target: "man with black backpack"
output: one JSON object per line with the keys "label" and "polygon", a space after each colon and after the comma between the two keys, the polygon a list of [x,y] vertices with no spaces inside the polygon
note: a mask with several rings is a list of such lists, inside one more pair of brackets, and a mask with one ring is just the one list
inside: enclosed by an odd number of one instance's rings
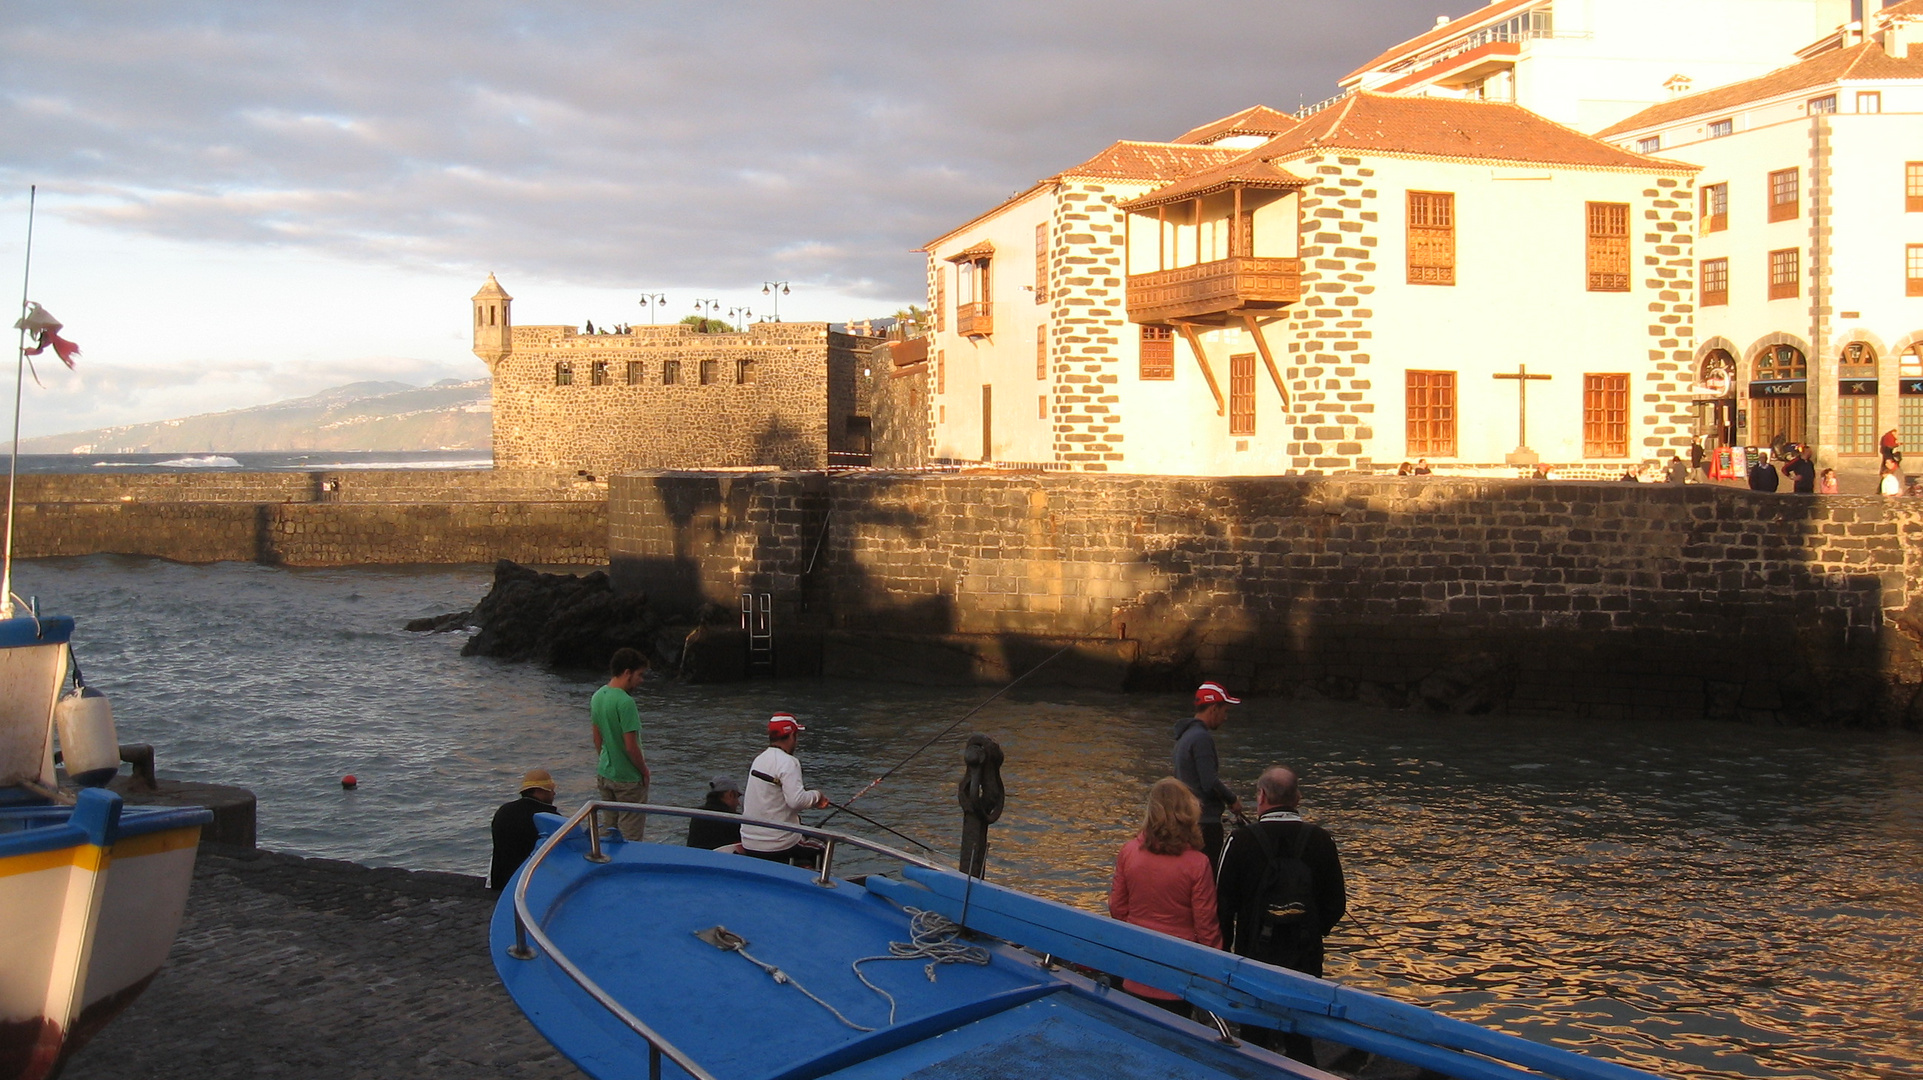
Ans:
{"label": "man with black backpack", "polygon": [[[1323,938],[1346,913],[1346,892],[1336,845],[1327,832],[1298,815],[1300,796],[1296,773],[1282,765],[1266,770],[1257,782],[1258,821],[1234,830],[1222,852],[1217,879],[1218,911],[1225,948],[1241,956],[1321,977],[1323,973]],[[1244,1026],[1244,1039],[1255,1045],[1282,1050],[1292,1059],[1315,1065],[1311,1040],[1305,1036]]]}

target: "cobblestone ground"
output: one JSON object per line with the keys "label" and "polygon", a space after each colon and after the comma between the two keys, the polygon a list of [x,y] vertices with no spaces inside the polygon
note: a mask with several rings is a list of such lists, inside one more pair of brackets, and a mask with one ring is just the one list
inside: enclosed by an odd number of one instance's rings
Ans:
{"label": "cobblestone ground", "polygon": [[201,850],[185,920],[169,959],[147,991],[70,1061],[62,1080],[105,1078],[382,1077],[542,1080],[583,1076],[534,1030],[502,989],[493,971],[485,940],[495,897],[475,878],[451,874],[360,867],[354,864],[208,846]]}

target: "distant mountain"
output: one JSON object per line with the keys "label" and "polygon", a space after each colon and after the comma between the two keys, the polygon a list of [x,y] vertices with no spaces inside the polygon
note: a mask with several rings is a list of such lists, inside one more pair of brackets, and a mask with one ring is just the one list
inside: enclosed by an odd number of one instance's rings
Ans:
{"label": "distant mountain", "polygon": [[371,381],[352,383],[305,397],[251,408],[21,440],[21,451],[28,453],[164,453],[216,451],[266,451],[349,450],[392,451],[459,449],[487,450],[491,445],[491,403],[489,379],[466,381],[446,380],[421,388],[398,382]]}

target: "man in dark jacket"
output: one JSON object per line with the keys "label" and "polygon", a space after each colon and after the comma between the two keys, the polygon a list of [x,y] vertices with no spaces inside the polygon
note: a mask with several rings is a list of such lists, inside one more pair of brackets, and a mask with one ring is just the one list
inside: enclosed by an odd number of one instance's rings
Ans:
{"label": "man in dark jacket", "polygon": [[1195,715],[1177,723],[1174,732],[1173,773],[1200,799],[1204,854],[1215,864],[1223,843],[1222,815],[1225,809],[1240,814],[1240,799],[1219,779],[1217,754],[1213,734],[1226,720],[1229,705],[1241,703],[1215,682],[1205,682],[1195,691]]}
{"label": "man in dark jacket", "polygon": [[[740,824],[699,818],[690,819],[686,845],[710,850],[740,844]],[[716,776],[711,780],[709,793],[700,809],[736,814],[741,812],[742,793],[739,785],[729,776]]]}
{"label": "man in dark jacket", "polygon": [[555,784],[548,770],[536,768],[524,774],[518,798],[501,806],[494,815],[490,827],[493,843],[493,853],[487,887],[496,890],[504,889],[512,876],[535,849],[538,839],[533,817],[536,813],[555,813]]}
{"label": "man in dark jacket", "polygon": [[[1257,782],[1258,821],[1235,830],[1222,853],[1217,882],[1218,909],[1224,948],[1239,955],[1321,977],[1323,973],[1323,938],[1346,913],[1346,890],[1336,845],[1327,832],[1299,816],[1300,792],[1295,772],[1279,764],[1265,771]],[[1276,1050],[1276,1041],[1290,1058],[1315,1065],[1311,1040],[1306,1036],[1274,1032],[1244,1025],[1244,1038],[1255,1045]],[[1277,882],[1287,880],[1284,863],[1297,862],[1309,874],[1298,897],[1280,897]],[[1300,900],[1303,909],[1292,913],[1278,908],[1278,899]],[[1279,873],[1270,875],[1272,863]]]}
{"label": "man in dark jacket", "polygon": [[1808,494],[1815,492],[1816,470],[1805,448],[1799,446],[1791,448],[1789,458],[1782,467],[1782,473],[1792,479],[1792,492]]}
{"label": "man in dark jacket", "polygon": [[1778,490],[1780,478],[1777,470],[1760,449],[1755,449],[1749,454],[1748,475],[1748,484],[1751,490],[1762,492],[1774,492]]}

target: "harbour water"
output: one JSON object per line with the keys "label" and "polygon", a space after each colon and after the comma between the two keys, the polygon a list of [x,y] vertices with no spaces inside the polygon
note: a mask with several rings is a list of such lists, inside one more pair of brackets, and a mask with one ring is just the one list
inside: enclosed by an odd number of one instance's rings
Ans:
{"label": "harbour water", "polygon": [[[1533,1037],[1554,1039],[1678,1077],[1857,1078],[1923,1075],[1923,741],[1912,735],[1693,725],[1597,724],[1531,717],[1450,717],[1323,702],[1250,700],[1219,734],[1225,777],[1243,790],[1265,764],[1287,761],[1305,773],[1307,813],[1331,829],[1343,851],[1354,916],[1331,940],[1330,976]],[[155,743],[164,772],[256,790],[263,847],[375,864],[482,872],[488,817],[526,767],[554,770],[566,804],[592,791],[593,761],[584,716],[597,679],[459,656],[460,636],[405,633],[404,620],[470,606],[488,587],[484,566],[300,571],[239,564],[200,566],[98,556],[18,565],[17,590],[80,620],[75,644],[90,681],[111,695],[123,740]],[[1172,721],[1186,712],[1183,699],[1021,689],[991,705],[856,804],[867,815],[944,851],[953,849],[960,740],[971,730],[992,733],[1007,750],[1008,809],[992,833],[991,877],[1088,908],[1102,905],[1114,851],[1134,829],[1147,785],[1167,771]],[[810,729],[801,748],[810,783],[843,800],[986,696],[982,690],[805,681],[701,687],[651,682],[639,695],[657,802],[697,804],[712,773],[744,774],[771,711],[793,710]]]}

